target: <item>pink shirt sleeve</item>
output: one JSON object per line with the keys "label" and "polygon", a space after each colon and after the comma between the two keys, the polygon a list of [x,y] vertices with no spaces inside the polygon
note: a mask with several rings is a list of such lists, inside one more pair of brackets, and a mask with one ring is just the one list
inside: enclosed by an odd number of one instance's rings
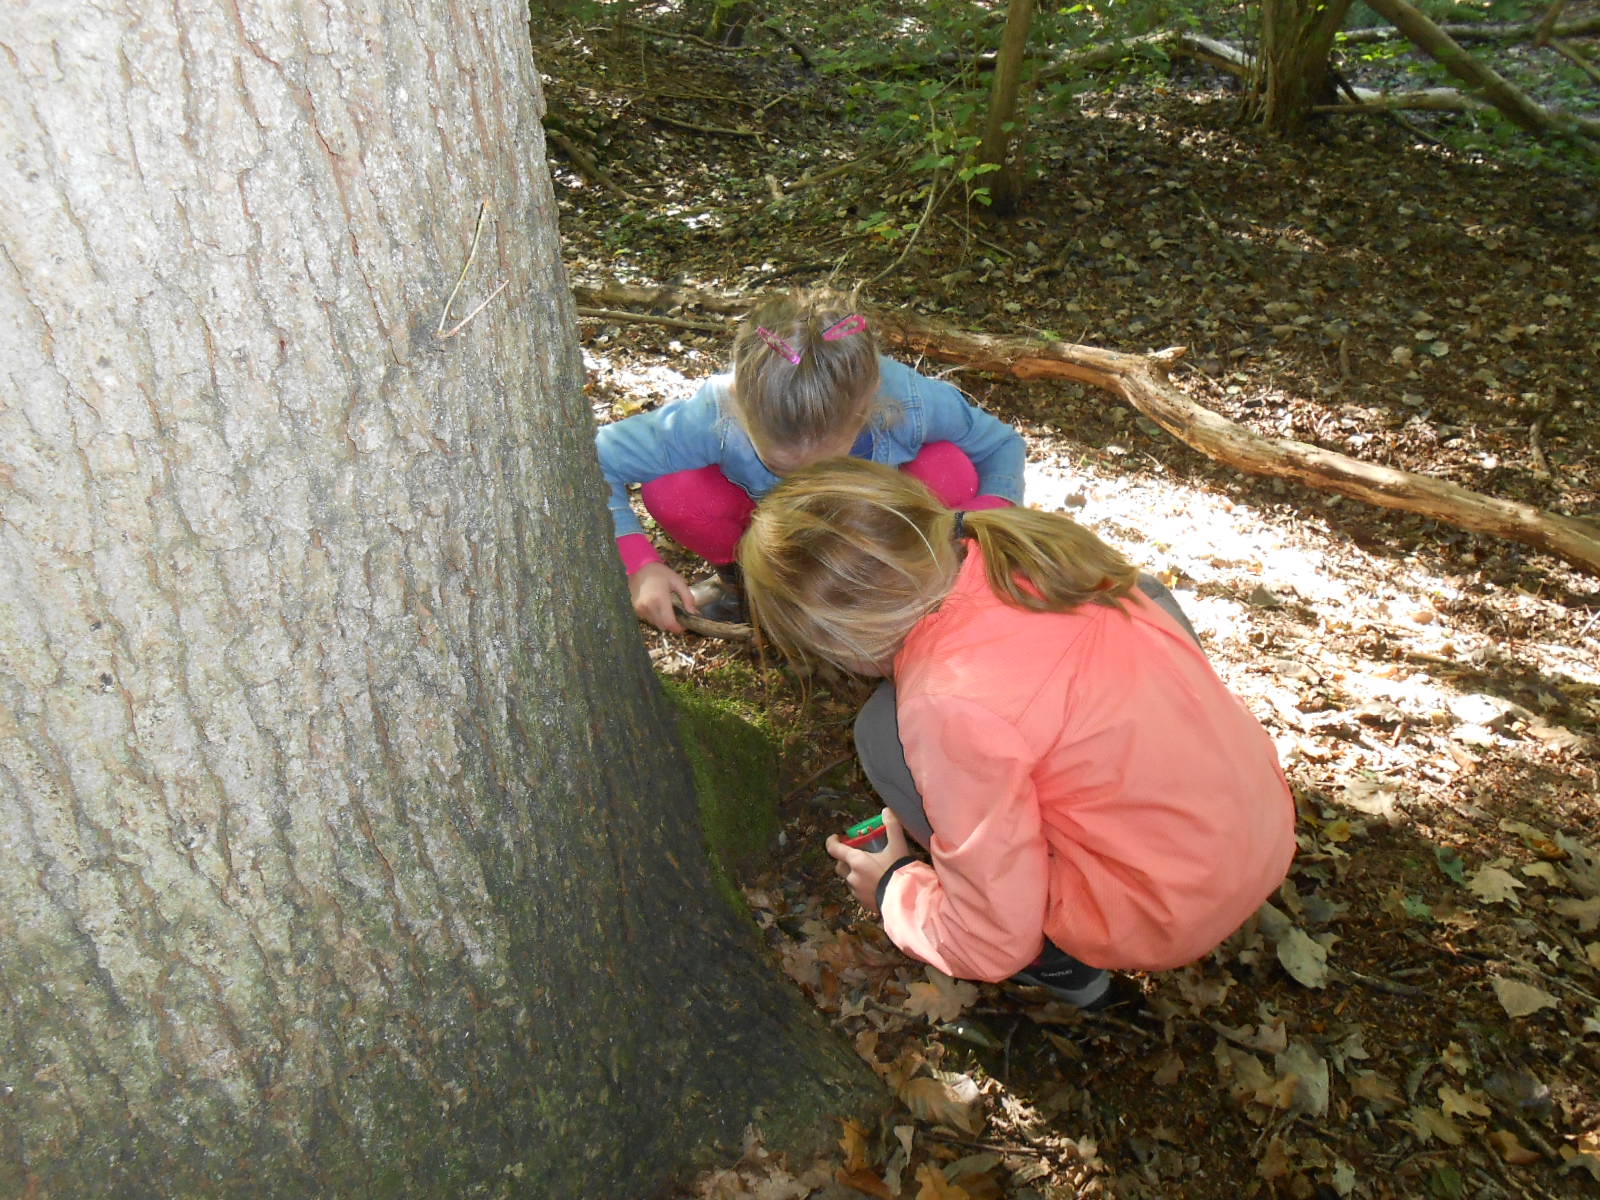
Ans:
{"label": "pink shirt sleeve", "polygon": [[646,534],[640,533],[632,533],[616,538],[618,550],[624,564],[626,574],[630,576],[647,563],[662,561],[658,552]]}
{"label": "pink shirt sleeve", "polygon": [[907,761],[918,784],[934,834],[931,841],[932,867],[918,863],[894,873],[883,896],[885,931],[902,950],[955,977],[993,981],[1007,978],[1032,961],[1041,949],[1047,896],[1048,855],[1032,778],[1032,754],[1015,728],[980,705],[949,696],[920,696],[904,701],[898,713]]}

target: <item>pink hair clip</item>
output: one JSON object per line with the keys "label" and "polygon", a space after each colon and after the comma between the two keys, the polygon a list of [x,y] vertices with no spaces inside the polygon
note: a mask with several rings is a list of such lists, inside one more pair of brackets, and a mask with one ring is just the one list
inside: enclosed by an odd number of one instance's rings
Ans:
{"label": "pink hair clip", "polygon": [[794,365],[799,365],[803,357],[790,344],[763,327],[758,326],[756,331],[758,335],[774,352]]}
{"label": "pink hair clip", "polygon": [[831,342],[842,339],[860,332],[866,328],[867,324],[866,318],[859,314],[852,314],[843,318],[831,325],[821,333],[822,340]]}

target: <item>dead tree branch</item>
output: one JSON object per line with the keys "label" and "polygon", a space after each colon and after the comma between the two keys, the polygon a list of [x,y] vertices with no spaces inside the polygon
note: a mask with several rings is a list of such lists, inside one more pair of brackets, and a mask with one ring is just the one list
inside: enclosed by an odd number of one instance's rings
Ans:
{"label": "dead tree branch", "polygon": [[[1556,556],[1600,576],[1600,524],[1489,496],[1434,477],[1368,463],[1314,445],[1259,435],[1191,400],[1168,379],[1169,369],[1183,351],[1133,354],[1048,340],[972,333],[909,313],[872,309],[874,325],[886,343],[982,371],[1025,379],[1043,378],[1072,380],[1118,395],[1180,441],[1213,460],[1246,473],[1285,478],[1381,507],[1419,514],[1464,529],[1514,541]],[[579,286],[573,291],[581,303],[611,306],[663,302],[663,290],[614,284]],[[728,315],[744,312],[759,299],[681,290],[669,294],[673,304]]]}
{"label": "dead tree branch", "polygon": [[1406,0],[1368,0],[1369,7],[1390,22],[1419,49],[1473,88],[1518,126],[1532,133],[1565,133],[1580,132],[1600,136],[1600,120],[1583,119],[1541,106],[1485,63],[1467,51],[1438,25]]}
{"label": "dead tree branch", "polygon": [[[1540,21],[1502,23],[1446,24],[1439,27],[1457,42],[1480,41],[1513,41],[1536,37],[1540,28]],[[1366,28],[1344,31],[1339,38],[1340,44],[1361,44],[1388,40],[1400,35],[1393,27],[1379,25]],[[1600,15],[1594,15],[1565,23],[1558,23],[1548,32],[1551,37],[1580,37],[1600,33]]]}
{"label": "dead tree branch", "polygon": [[[1454,89],[1433,88],[1386,92],[1365,88],[1351,88],[1351,101],[1314,106],[1313,111],[1330,115],[1406,111],[1477,112],[1498,109],[1534,133],[1575,132],[1590,138],[1600,136],[1600,121],[1542,108],[1455,43],[1456,61],[1463,64],[1459,71],[1419,42],[1415,44],[1474,86],[1483,88],[1486,99]],[[1225,42],[1168,29],[1126,39],[1097,44],[1062,56],[1041,69],[1037,78],[1042,81],[1057,75],[1107,69],[1140,50],[1159,47],[1171,56],[1199,61],[1241,79],[1248,79],[1254,67],[1253,57]],[[1406,29],[1385,28],[1378,31],[1385,37],[1412,36]],[[1429,25],[1446,41],[1457,28]],[[1517,26],[1518,36],[1534,34],[1536,25]],[[1346,35],[1342,40],[1374,41],[1378,37]],[[1386,4],[1401,4],[1404,0],[1380,0],[1375,10]],[[1437,37],[1429,43],[1447,54]],[[1486,84],[1486,76],[1498,81],[1498,85]],[[1354,33],[1364,35],[1373,31],[1361,30]]]}

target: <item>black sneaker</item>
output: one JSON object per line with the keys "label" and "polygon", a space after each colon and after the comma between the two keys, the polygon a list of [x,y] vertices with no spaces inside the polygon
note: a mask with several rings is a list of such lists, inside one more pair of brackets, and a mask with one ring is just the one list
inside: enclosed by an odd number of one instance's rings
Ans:
{"label": "black sneaker", "polygon": [[[1054,985],[1042,974],[1026,969],[1012,976],[1007,982],[1040,989],[1048,993],[1054,999],[1073,1006],[1086,1013],[1102,1013],[1113,1016],[1132,1016],[1143,1009],[1143,992],[1135,982],[1126,976],[1106,972],[1104,987],[1097,989],[1093,986],[1068,989]],[[1087,991],[1094,997],[1086,1001],[1082,999]]]}
{"label": "black sneaker", "polygon": [[730,564],[716,568],[716,573],[692,585],[691,592],[701,616],[708,620],[727,623],[748,623],[748,617],[737,566]]}

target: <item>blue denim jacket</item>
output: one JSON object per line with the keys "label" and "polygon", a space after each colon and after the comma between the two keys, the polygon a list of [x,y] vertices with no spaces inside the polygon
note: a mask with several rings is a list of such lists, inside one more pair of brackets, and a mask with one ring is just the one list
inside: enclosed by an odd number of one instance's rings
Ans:
{"label": "blue denim jacket", "polygon": [[[758,501],[780,481],[761,461],[731,406],[730,374],[709,378],[692,396],[599,428],[596,437],[599,460],[610,491],[609,504],[618,538],[644,531],[628,500],[628,487],[680,471],[718,465],[726,477]],[[880,403],[871,422],[872,460],[898,467],[915,458],[927,442],[949,441],[963,449],[979,474],[979,492],[1021,503],[1026,447],[1016,430],[975,405],[951,383],[926,377],[896,361],[880,356]]]}

